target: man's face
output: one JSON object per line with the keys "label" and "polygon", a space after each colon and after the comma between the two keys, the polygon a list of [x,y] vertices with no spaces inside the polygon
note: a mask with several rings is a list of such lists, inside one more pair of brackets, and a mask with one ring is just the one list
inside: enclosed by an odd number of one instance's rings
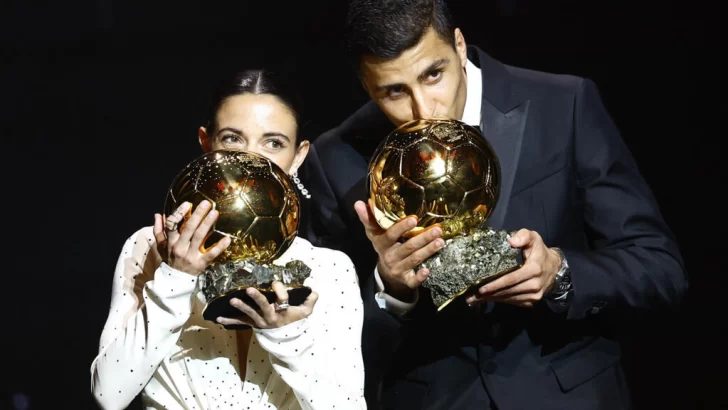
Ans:
{"label": "man's face", "polygon": [[466,79],[464,70],[467,60],[465,41],[459,29],[455,30],[456,43],[455,48],[440,37],[434,29],[430,28],[418,44],[402,53],[399,57],[392,59],[385,59],[369,56],[362,57],[361,62],[362,83],[369,95],[379,106],[390,120],[397,126],[414,119],[436,116],[462,120],[466,97]]}

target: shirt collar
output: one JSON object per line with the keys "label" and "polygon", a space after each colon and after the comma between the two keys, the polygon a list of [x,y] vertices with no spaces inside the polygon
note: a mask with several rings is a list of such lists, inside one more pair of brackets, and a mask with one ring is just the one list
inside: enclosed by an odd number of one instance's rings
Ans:
{"label": "shirt collar", "polygon": [[467,75],[466,86],[467,93],[462,122],[480,128],[481,124],[482,85],[481,70],[468,59],[466,65],[466,71]]}

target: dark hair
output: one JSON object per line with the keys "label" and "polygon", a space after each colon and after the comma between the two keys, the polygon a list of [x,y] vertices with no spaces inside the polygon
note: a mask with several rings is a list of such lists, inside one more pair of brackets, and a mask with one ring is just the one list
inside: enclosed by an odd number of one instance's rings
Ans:
{"label": "dark hair", "polygon": [[370,55],[381,58],[396,58],[406,50],[413,47],[420,42],[427,30],[432,27],[443,40],[455,47],[454,24],[444,0],[350,0],[347,19],[348,45],[351,61],[358,73],[361,56]]}
{"label": "dark hair", "polygon": [[[207,128],[209,136],[213,134],[216,126],[217,112],[226,99],[233,96],[248,93],[259,95],[264,94],[269,94],[276,97],[290,109],[293,114],[300,132],[303,103],[296,87],[284,74],[262,69],[248,69],[235,74],[232,80],[224,83],[218,89],[213,99],[208,116]],[[300,137],[296,139],[299,143],[304,140]]]}

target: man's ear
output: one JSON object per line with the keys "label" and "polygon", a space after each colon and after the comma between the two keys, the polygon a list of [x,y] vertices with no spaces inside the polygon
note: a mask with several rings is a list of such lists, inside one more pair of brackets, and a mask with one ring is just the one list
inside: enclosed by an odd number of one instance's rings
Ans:
{"label": "man's ear", "polygon": [[454,32],[455,36],[455,49],[461,63],[461,67],[465,68],[467,61],[467,45],[465,41],[464,37],[460,29],[456,28]]}

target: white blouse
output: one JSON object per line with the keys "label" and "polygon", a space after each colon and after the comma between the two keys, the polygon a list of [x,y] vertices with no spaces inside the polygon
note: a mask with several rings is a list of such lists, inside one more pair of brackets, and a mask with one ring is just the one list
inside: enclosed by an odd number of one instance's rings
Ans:
{"label": "white blouse", "polygon": [[173,269],[161,261],[151,227],[145,227],[130,237],[124,245],[115,270],[109,315],[101,336],[99,352],[91,366],[91,389],[96,400],[103,409],[124,409],[141,392],[146,409],[366,409],[363,396],[364,370],[360,347],[363,311],[357,277],[351,260],[341,252],[312,246],[306,239],[296,238],[290,248],[274,263],[283,264],[296,259],[305,262],[313,271],[304,283],[319,294],[311,316],[277,329],[255,329],[250,340],[244,381],[239,372],[237,332],[202,318],[203,298],[197,287],[197,277]]}

